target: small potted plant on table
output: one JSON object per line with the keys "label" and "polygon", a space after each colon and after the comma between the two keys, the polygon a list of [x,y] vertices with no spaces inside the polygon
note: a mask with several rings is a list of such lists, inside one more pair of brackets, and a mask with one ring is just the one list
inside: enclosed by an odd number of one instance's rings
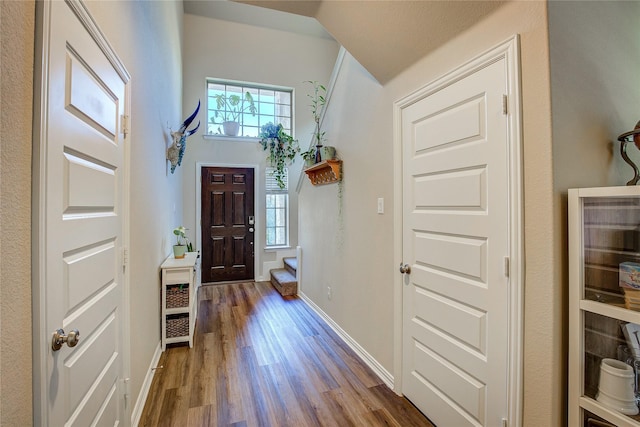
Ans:
{"label": "small potted plant on table", "polygon": [[173,246],[174,258],[181,259],[185,257],[185,253],[187,249],[188,240],[185,235],[186,229],[184,226],[180,226],[173,229],[173,234],[176,235],[176,245]]}

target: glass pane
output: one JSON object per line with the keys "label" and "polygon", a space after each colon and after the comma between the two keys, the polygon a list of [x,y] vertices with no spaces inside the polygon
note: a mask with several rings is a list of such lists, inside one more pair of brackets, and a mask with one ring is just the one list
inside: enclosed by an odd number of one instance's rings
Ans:
{"label": "glass pane", "polygon": [[278,208],[285,208],[286,206],[286,195],[282,194],[280,194],[276,196],[276,205],[274,205]]}
{"label": "glass pane", "polygon": [[267,228],[266,233],[266,244],[267,246],[271,246],[276,244],[276,233],[274,228]]}
{"label": "glass pane", "polygon": [[259,134],[259,130],[258,127],[244,127],[243,130],[243,136],[248,137],[252,137],[257,138]]}
{"label": "glass pane", "polygon": [[249,113],[250,114],[244,114],[243,117],[244,122],[243,123],[244,126],[249,126],[258,127],[258,116],[253,116]]}
{"label": "glass pane", "polygon": [[583,427],[616,427],[615,425],[610,423],[606,421],[602,418],[584,409],[583,414]]}
{"label": "glass pane", "polygon": [[278,245],[282,245],[286,244],[286,240],[285,229],[279,227],[275,229],[276,235],[276,241]]}
{"label": "glass pane", "polygon": [[242,87],[241,86],[237,86],[227,85],[226,88],[227,96],[233,95],[242,96],[240,95],[244,92]]}
{"label": "glass pane", "polygon": [[274,104],[270,103],[263,102],[259,102],[258,110],[260,114],[265,115],[274,116],[275,112],[275,109]]}
{"label": "glass pane", "polygon": [[259,116],[259,120],[260,126],[266,125],[265,124],[270,122],[274,122],[274,117],[272,116],[267,116],[261,115]]}
{"label": "glass pane", "polygon": [[223,93],[225,89],[225,85],[217,83],[209,82],[208,85],[208,89],[211,93],[213,91],[219,93]]}
{"label": "glass pane", "polygon": [[286,224],[286,218],[285,211],[282,209],[276,209],[275,214],[276,212],[276,223],[275,225],[279,227],[284,227]]}
{"label": "glass pane", "polygon": [[255,88],[250,88],[245,87],[244,90],[245,93],[248,92],[250,93],[254,100],[254,102],[257,102],[258,100],[259,93],[259,89]]}
{"label": "glass pane", "polygon": [[261,101],[274,102],[275,91],[271,90],[265,89],[260,89],[260,97]]}
{"label": "glass pane", "polygon": [[221,125],[217,124],[209,123],[207,127],[207,133],[210,135],[217,134],[222,134]]}
{"label": "glass pane", "polygon": [[292,105],[291,104],[291,93],[289,92],[276,92],[275,97],[275,102],[282,104]]}
{"label": "glass pane", "polygon": [[266,197],[266,204],[267,208],[274,208],[276,205],[275,198],[276,200],[276,195],[271,194],[267,194]]}
{"label": "glass pane", "polygon": [[584,298],[625,307],[625,296],[627,308],[640,311],[640,297],[640,198],[609,198],[585,198],[583,206],[584,278]]}
{"label": "glass pane", "polygon": [[291,113],[291,107],[286,105],[278,104],[275,107],[276,112],[274,114],[281,116],[283,116],[290,117]]}
{"label": "glass pane", "polygon": [[283,128],[288,129],[292,128],[291,127],[291,121],[289,117],[277,117],[276,119],[278,123],[282,124]]}
{"label": "glass pane", "polygon": [[276,211],[272,209],[267,209],[266,213],[267,223],[267,227],[274,227],[276,224]]}

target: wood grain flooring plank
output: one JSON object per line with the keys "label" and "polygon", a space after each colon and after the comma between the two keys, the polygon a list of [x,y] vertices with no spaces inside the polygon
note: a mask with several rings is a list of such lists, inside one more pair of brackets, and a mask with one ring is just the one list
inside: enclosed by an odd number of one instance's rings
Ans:
{"label": "wood grain flooring plank", "polygon": [[409,401],[392,392],[336,333],[298,297],[282,298],[267,281],[201,287],[198,296],[199,309],[193,348],[182,345],[170,346],[161,356],[159,364],[165,367],[156,371],[139,426],[149,426],[326,427],[356,426],[361,427],[434,427]]}
{"label": "wood grain flooring plank", "polygon": [[394,392],[384,385],[380,385],[371,388],[370,391],[383,401],[386,402],[385,408],[396,421],[402,426],[429,427],[433,427],[433,425],[421,412],[406,399],[398,397]]}
{"label": "wood grain flooring plank", "polygon": [[192,407],[188,409],[187,414],[186,427],[195,427],[212,426],[216,425],[215,420],[212,416],[212,409],[211,405]]}
{"label": "wood grain flooring plank", "polygon": [[272,412],[265,394],[263,391],[262,376],[259,369],[255,355],[251,347],[243,347],[240,351],[241,371],[243,390],[242,399],[246,404],[246,408],[252,408],[251,412],[247,418],[248,421],[256,420],[250,424],[261,427],[271,426],[273,423],[271,418]]}

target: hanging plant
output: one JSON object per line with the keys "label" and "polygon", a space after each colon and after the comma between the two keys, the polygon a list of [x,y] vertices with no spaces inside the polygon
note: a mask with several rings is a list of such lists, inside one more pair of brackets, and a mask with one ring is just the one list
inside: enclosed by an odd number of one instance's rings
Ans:
{"label": "hanging plant", "polygon": [[285,188],[284,177],[284,170],[285,166],[292,164],[295,159],[296,154],[300,152],[298,141],[284,131],[281,124],[275,125],[271,122],[261,126],[261,131],[259,135],[263,150],[269,150],[269,155],[267,159],[271,166],[275,169],[273,174],[280,188]]}

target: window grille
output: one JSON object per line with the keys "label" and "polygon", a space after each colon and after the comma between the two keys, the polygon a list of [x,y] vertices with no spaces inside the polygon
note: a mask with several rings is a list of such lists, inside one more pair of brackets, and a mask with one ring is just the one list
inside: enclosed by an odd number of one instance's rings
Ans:
{"label": "window grille", "polygon": [[[225,131],[223,125],[223,121],[237,121],[239,125],[238,137],[258,138],[260,127],[269,122],[282,125],[285,132],[292,135],[293,113],[293,89],[273,86],[263,86],[251,83],[244,83],[225,80],[207,79],[207,134],[214,136],[225,136]],[[230,99],[235,96],[239,101],[235,106],[224,103],[219,107],[218,99]],[[248,92],[255,107],[255,114],[251,114],[250,103],[245,97]]]}
{"label": "window grille", "polygon": [[274,168],[266,168],[266,247],[288,246],[289,243],[288,238],[289,209],[288,204],[288,171],[285,167],[283,180],[285,187],[281,190],[273,174]]}

